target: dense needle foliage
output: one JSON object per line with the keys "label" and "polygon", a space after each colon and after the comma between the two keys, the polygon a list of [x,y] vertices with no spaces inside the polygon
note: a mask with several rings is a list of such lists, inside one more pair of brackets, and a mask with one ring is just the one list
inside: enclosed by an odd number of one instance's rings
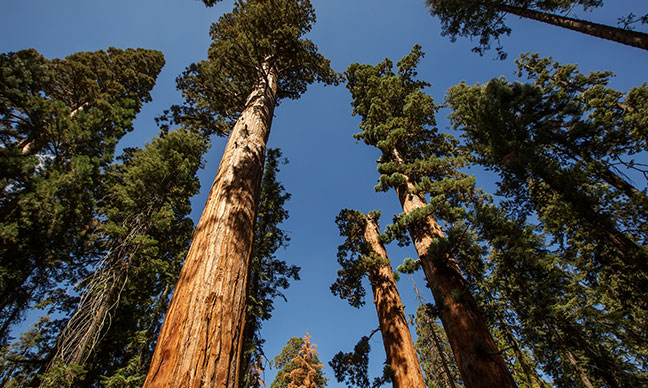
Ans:
{"label": "dense needle foliage", "polygon": [[[637,189],[622,172],[641,167],[633,165],[632,156],[645,150],[646,116],[646,89],[643,85],[624,94],[607,87],[610,73],[600,72],[584,75],[571,65],[562,65],[536,55],[526,55],[518,62],[521,74],[527,74],[532,83],[511,83],[500,77],[484,85],[457,85],[448,91],[447,102],[453,110],[451,117],[456,128],[462,130],[476,161],[501,176],[498,193],[506,198],[500,211],[487,204],[476,210],[473,222],[480,236],[490,241],[493,249],[488,255],[485,267],[473,266],[477,286],[503,336],[520,338],[524,346],[516,345],[516,341],[505,341],[521,351],[514,357],[524,359],[522,348],[532,349],[534,357],[554,380],[564,386],[594,385],[621,386],[645,385],[646,373],[645,322],[646,251],[645,192]],[[539,221],[538,227],[525,224],[532,215]],[[503,304],[511,307],[507,312],[494,306]],[[523,374],[533,377],[530,368]]]}
{"label": "dense needle foliage", "polygon": [[0,157],[2,162],[0,180],[0,344],[4,344],[11,326],[19,321],[29,304],[45,299],[56,290],[60,290],[84,277],[87,263],[77,261],[93,242],[89,237],[98,225],[95,221],[97,201],[105,194],[105,187],[101,182],[105,170],[112,162],[117,141],[132,129],[132,121],[144,102],[151,100],[149,94],[164,63],[162,53],[149,50],[121,50],[112,48],[107,51],[76,53],[64,59],[47,60],[33,49],[0,55]]}

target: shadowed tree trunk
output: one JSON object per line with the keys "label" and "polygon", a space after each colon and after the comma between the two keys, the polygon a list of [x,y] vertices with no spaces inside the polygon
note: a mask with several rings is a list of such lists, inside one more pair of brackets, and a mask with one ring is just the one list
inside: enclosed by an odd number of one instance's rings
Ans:
{"label": "shadowed tree trunk", "polygon": [[[428,217],[426,224],[410,228],[409,232],[418,254],[427,281],[439,310],[439,315],[448,338],[463,381],[466,388],[517,387],[502,355],[496,345],[473,297],[470,292],[456,260],[452,257],[436,258],[427,257],[434,238],[444,237],[443,231],[432,217]],[[404,212],[408,213],[428,205],[421,194],[417,194],[414,186],[408,178],[406,183],[395,188]],[[404,161],[398,152],[393,150],[393,161],[402,165]]]}
{"label": "shadowed tree trunk", "polygon": [[542,12],[520,7],[503,4],[498,6],[502,11],[522,17],[550,24],[556,26],[627,45],[643,49],[648,51],[648,34],[644,33],[596,23],[564,16]]}
{"label": "shadowed tree trunk", "polygon": [[[369,277],[373,292],[375,304],[388,363],[393,373],[392,378],[394,388],[424,388],[425,384],[413,341],[408,326],[402,303],[393,275],[392,265],[386,264],[384,265],[376,266],[369,270]],[[380,233],[376,220],[368,215],[364,233],[364,239],[378,256],[387,261],[387,256],[384,246],[379,240]]]}
{"label": "shadowed tree trunk", "polygon": [[158,340],[144,387],[149,388],[158,387],[185,388],[206,387],[230,388],[238,386],[240,357],[242,352],[248,269],[253,237],[253,229],[263,170],[266,147],[277,97],[278,76],[275,68],[264,64],[259,81],[248,98],[246,106],[231,133],[202,215],[198,224]]}

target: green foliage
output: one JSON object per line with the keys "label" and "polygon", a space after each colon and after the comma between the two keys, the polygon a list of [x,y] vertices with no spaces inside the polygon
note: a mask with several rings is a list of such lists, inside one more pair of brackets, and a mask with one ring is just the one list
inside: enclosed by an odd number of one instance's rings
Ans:
{"label": "green foliage", "polygon": [[520,71],[528,74],[534,84],[510,83],[503,79],[496,79],[482,86],[457,85],[448,91],[447,102],[454,111],[451,118],[456,128],[464,131],[470,149],[479,163],[501,175],[498,193],[512,199],[505,206],[522,217],[535,212],[543,227],[563,249],[563,258],[582,271],[583,280],[616,301],[614,309],[623,314],[642,315],[647,306],[642,291],[648,283],[647,253],[645,246],[647,231],[645,193],[635,188],[617,169],[625,159],[646,148],[645,135],[647,129],[645,120],[638,117],[648,112],[648,105],[643,97],[648,91],[646,86],[637,87],[625,94],[606,87],[610,73],[600,72],[584,75],[571,65],[561,65],[534,55],[525,55],[519,62]]}
{"label": "green foliage", "polygon": [[[518,380],[527,386],[546,386],[535,370],[536,361],[558,386],[572,387],[586,385],[588,381],[595,386],[640,386],[646,384],[645,314],[647,308],[643,294],[648,277],[646,265],[646,194],[631,184],[623,174],[621,167],[637,168],[626,159],[646,149],[646,85],[624,93],[608,88],[610,72],[579,73],[576,66],[557,64],[552,59],[526,54],[518,62],[520,76],[526,73],[531,83],[511,83],[502,78],[493,80],[484,85],[457,85],[448,91],[446,101],[453,111],[450,117],[456,129],[464,131],[467,146],[478,163],[499,174],[498,193],[506,197],[499,210],[485,201],[478,205],[470,217],[478,239],[492,247],[481,263],[478,254],[470,265],[462,264],[486,314],[497,329],[495,333],[510,349],[503,355],[510,360]],[[538,228],[525,223],[531,216],[539,221]]]}
{"label": "green foliage", "polygon": [[271,385],[271,388],[288,388],[290,383],[300,384],[288,377],[296,370],[306,367],[300,364],[304,361],[316,370],[315,377],[311,381],[317,388],[326,387],[328,379],[324,377],[322,366],[317,353],[310,344],[310,342],[306,343],[305,339],[308,338],[308,333],[305,338],[296,337],[290,338],[287,344],[282,350],[279,355],[276,356],[271,364],[275,368],[280,369]]}
{"label": "green foliage", "polygon": [[430,305],[420,305],[417,310],[417,314],[415,320],[416,325],[417,341],[415,345],[421,366],[425,376],[425,380],[427,388],[444,387],[452,387],[459,388],[463,387],[457,366],[451,349],[444,331],[440,324],[436,322],[435,308]]}
{"label": "green foliage", "polygon": [[474,179],[459,171],[467,162],[466,155],[460,148],[457,140],[450,135],[441,133],[435,128],[436,122],[434,116],[438,108],[431,97],[422,91],[429,85],[423,81],[416,80],[416,67],[424,54],[417,44],[411,52],[399,61],[395,70],[389,58],[375,66],[353,64],[346,70],[347,86],[352,95],[353,115],[361,115],[360,132],[353,136],[382,151],[377,171],[381,174],[376,190],[385,191],[394,188],[419,197],[429,196],[429,205],[394,217],[394,223],[385,229],[386,240],[398,239],[400,246],[407,243],[406,231],[423,230],[429,217],[451,224],[463,218],[465,203],[474,196]]}
{"label": "green foliage", "polygon": [[407,274],[411,274],[418,269],[420,265],[420,261],[416,260],[414,260],[411,258],[405,258],[402,264],[397,267],[397,271],[401,273]]}
{"label": "green foliage", "polygon": [[70,386],[70,382],[76,379],[83,377],[85,371],[81,365],[75,364],[66,365],[59,359],[54,359],[47,374],[42,378],[40,387],[47,388],[58,388]]}
{"label": "green foliage", "polygon": [[315,44],[302,36],[309,32],[315,20],[314,11],[309,0],[251,0],[236,2],[233,11],[222,16],[217,23],[213,24],[210,31],[213,41],[206,60],[190,65],[178,80],[178,88],[183,92],[186,102],[182,107],[174,107],[166,119],[182,123],[197,130],[211,133],[228,134],[232,125],[246,105],[250,93],[256,85],[267,77],[266,71],[275,71],[280,76],[276,100],[287,98],[295,99],[305,92],[308,85],[316,81],[329,84],[338,82],[338,75],[331,69],[329,61],[318,52]]}
{"label": "green foliage", "polygon": [[222,0],[202,0],[205,5],[209,7],[213,6],[214,4]]}
{"label": "green foliage", "polygon": [[[538,361],[546,374],[551,376],[556,385],[568,387],[581,387],[583,374],[596,386],[641,386],[646,384],[646,362],[644,320],[630,321],[611,307],[605,295],[582,280],[583,276],[548,247],[542,235],[537,233],[537,228],[526,224],[523,219],[515,220],[508,218],[503,210],[491,205],[485,205],[476,213],[475,222],[481,238],[489,241],[492,247],[486,259],[487,268],[482,269],[481,282],[474,284],[488,300],[481,301],[485,311],[499,327],[507,342],[519,350],[513,354],[517,366],[524,367],[520,362],[532,365]],[[527,382],[527,386],[544,386],[531,365],[518,373],[518,380]],[[532,350],[532,358],[525,350]]]}
{"label": "green foliage", "polygon": [[491,41],[497,41],[497,54],[500,59],[505,59],[506,55],[499,42],[499,37],[503,35],[510,35],[511,29],[505,23],[505,17],[507,13],[505,6],[511,6],[540,11],[556,13],[564,13],[570,11],[575,6],[581,6],[586,10],[593,7],[602,6],[603,0],[494,0],[489,1],[477,0],[426,0],[430,13],[440,18],[443,36],[450,36],[451,41],[455,41],[458,36],[472,38],[479,37],[479,45],[471,50],[482,55],[491,48]]}
{"label": "green foliage", "polygon": [[[146,374],[154,343],[193,233],[193,223],[188,217],[191,210],[189,199],[199,191],[199,184],[196,174],[202,163],[202,155],[208,150],[208,140],[184,129],[161,134],[143,149],[129,149],[120,158],[120,162],[107,168],[101,182],[104,186],[104,196],[96,202],[94,228],[88,239],[91,243],[78,259],[79,265],[100,262],[76,291],[82,295],[84,301],[97,300],[96,304],[66,304],[65,293],[52,299],[52,307],[67,318],[52,322],[45,320],[38,328],[38,338],[28,344],[15,344],[11,346],[12,352],[26,352],[34,362],[30,364],[15,362],[2,367],[7,380],[37,382],[62,386],[88,387],[92,386],[129,387],[140,386]],[[90,349],[81,354],[72,347],[74,353],[64,350],[87,332],[101,340],[89,344]],[[101,311],[88,309],[98,304],[108,306],[109,325],[84,323],[81,330],[75,325],[80,320],[92,321]],[[84,374],[77,373],[77,366],[69,362],[80,356]],[[90,287],[97,279],[106,283],[105,289]]]}
{"label": "green foliage", "polygon": [[[176,282],[193,233],[193,223],[189,217],[191,210],[189,199],[199,192],[200,186],[196,175],[209,144],[205,138],[184,129],[162,134],[141,150],[130,150],[121,158],[122,162],[111,169],[109,194],[101,211],[107,219],[102,225],[98,239],[109,241],[108,249],[117,242],[135,247],[130,256],[118,259],[128,261],[128,279],[117,297],[119,302],[111,320],[111,324],[87,365],[88,375],[84,383],[88,386],[108,375],[105,385],[128,386],[142,380],[146,373],[154,344],[173,288]],[[143,225],[137,229],[134,220],[142,220]],[[115,383],[123,378],[124,384]],[[140,231],[133,236],[135,230]]]}
{"label": "green foliage", "polygon": [[377,255],[363,237],[368,217],[372,217],[377,222],[381,212],[371,212],[368,216],[355,210],[343,209],[336,218],[336,220],[341,236],[345,237],[345,242],[338,247],[338,262],[342,268],[338,272],[338,277],[330,288],[332,293],[348,301],[351,306],[358,308],[364,305],[366,292],[362,283],[363,278],[367,275],[370,270],[388,264],[387,260]]}
{"label": "green foliage", "polygon": [[341,383],[346,383],[349,387],[366,388],[377,388],[390,381],[391,381],[391,368],[386,364],[383,370],[383,376],[375,378],[372,384],[368,374],[369,353],[371,349],[369,343],[370,337],[364,336],[354,347],[353,352],[348,353],[338,352],[329,363],[335,374],[336,380]]}
{"label": "green foliage", "polygon": [[2,164],[0,171],[0,295],[0,341],[5,341],[10,326],[19,321],[28,303],[46,298],[55,289],[54,284],[74,284],[85,275],[85,268],[76,260],[89,242],[88,237],[97,225],[93,222],[95,203],[104,195],[101,182],[103,171],[112,161],[116,143],[123,135],[132,130],[132,121],[144,102],[151,100],[149,94],[164,63],[162,53],[150,50],[122,50],[111,48],[106,51],[76,53],[64,59],[47,60],[33,49],[0,55],[0,157]]}

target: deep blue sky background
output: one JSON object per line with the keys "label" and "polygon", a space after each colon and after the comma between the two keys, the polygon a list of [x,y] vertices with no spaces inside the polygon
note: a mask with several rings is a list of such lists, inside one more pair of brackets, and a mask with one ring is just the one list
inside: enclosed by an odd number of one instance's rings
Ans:
{"label": "deep blue sky background", "polygon": [[[330,387],[344,387],[335,381],[327,362],[340,350],[349,351],[360,337],[368,334],[379,325],[370,299],[364,308],[356,310],[332,295],[328,288],[337,275],[336,248],[341,242],[333,219],[342,208],[352,208],[364,211],[383,209],[383,228],[399,210],[395,192],[375,193],[377,151],[354,140],[351,135],[356,132],[359,119],[351,116],[350,95],[344,87],[324,87],[314,84],[300,100],[283,102],[276,111],[269,146],[280,147],[290,163],[283,167],[280,178],[292,197],[287,206],[291,216],[284,226],[292,240],[288,248],[277,253],[288,262],[302,267],[301,278],[286,293],[289,302],[278,301],[272,320],[264,324],[265,350],[269,360],[278,354],[289,338],[309,331],[325,365]],[[648,68],[648,52],[535,22],[508,17],[513,34],[501,40],[509,59],[497,62],[492,52],[481,57],[469,51],[473,45],[467,38],[453,43],[440,35],[439,22],[428,14],[422,0],[312,0],[319,19],[310,36],[338,72],[355,62],[375,64],[388,57],[396,62],[418,42],[427,54],[419,66],[419,77],[433,84],[427,91],[440,103],[447,88],[463,80],[470,84],[501,76],[514,80],[515,60],[523,52],[537,52],[565,63],[578,63],[582,72],[611,69],[616,75],[611,86],[623,91],[645,82]],[[138,47],[161,50],[165,54],[166,64],[153,91],[153,101],[145,106],[135,125],[135,130],[120,143],[120,147],[140,146],[158,133],[153,118],[169,105],[182,102],[173,80],[189,64],[204,58],[209,44],[208,27],[223,13],[232,10],[232,0],[226,0],[209,9],[197,0],[26,0],[18,1],[0,0],[0,53],[35,47],[47,58],[63,57],[78,51],[93,51],[114,46],[119,48]],[[614,25],[617,18],[633,11],[638,14],[646,13],[646,0],[608,0],[609,6],[592,13],[577,10],[571,15]],[[203,190],[195,199],[193,217],[197,222],[227,139],[216,138],[205,167],[200,174]],[[414,314],[417,306],[409,277],[404,275],[399,285],[407,314]],[[372,338],[371,369],[375,376],[382,368],[384,354],[380,335]],[[413,248],[400,248],[388,246],[389,257],[396,266],[406,257],[415,257]],[[479,172],[478,183],[488,191],[494,191],[496,178]],[[438,116],[439,129],[448,132],[447,111],[442,109]],[[430,302],[431,296],[420,276],[415,279]],[[267,369],[266,380],[269,385],[277,371]]]}

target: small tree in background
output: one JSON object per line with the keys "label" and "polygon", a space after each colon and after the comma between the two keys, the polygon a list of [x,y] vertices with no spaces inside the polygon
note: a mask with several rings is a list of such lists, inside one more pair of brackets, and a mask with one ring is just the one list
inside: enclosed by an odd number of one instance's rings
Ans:
{"label": "small tree in background", "polygon": [[414,287],[420,303],[415,319],[417,339],[415,347],[423,370],[425,374],[425,383],[428,388],[435,388],[439,387],[448,388],[463,388],[455,360],[446,335],[441,325],[437,322],[437,318],[434,306],[423,303],[423,299],[414,283]]}
{"label": "small tree in background", "polygon": [[327,380],[324,376],[323,370],[323,366],[318,357],[318,353],[315,349],[316,345],[310,343],[310,336],[307,332],[303,338],[295,337],[291,338],[278,356],[276,356],[273,362],[273,367],[282,369],[277,374],[270,388],[321,388],[327,386]]}

